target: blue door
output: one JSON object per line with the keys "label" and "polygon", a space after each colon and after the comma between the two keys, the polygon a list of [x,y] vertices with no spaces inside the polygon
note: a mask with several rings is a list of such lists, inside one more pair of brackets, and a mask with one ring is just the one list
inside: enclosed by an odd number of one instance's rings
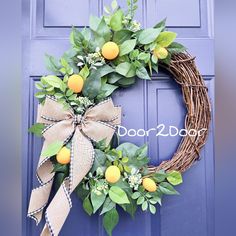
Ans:
{"label": "blue door", "polygon": [[[44,222],[37,227],[32,220],[26,218],[29,199],[31,190],[37,183],[35,172],[43,140],[38,139],[27,133],[27,129],[35,122],[37,102],[34,97],[35,89],[35,84],[41,76],[48,73],[44,66],[44,53],[60,57],[69,46],[68,38],[71,24],[80,28],[88,25],[90,14],[99,15],[103,14],[103,5],[109,4],[111,0],[23,0],[23,88],[23,99],[24,103],[23,112],[23,220],[23,234],[28,236],[39,235],[42,229]],[[158,209],[158,213],[155,216],[138,211],[136,217],[133,221],[127,214],[121,213],[119,225],[114,231],[114,236],[173,236],[214,236],[214,213],[213,209],[214,203],[213,195],[214,183],[214,154],[213,149],[214,119],[213,119],[207,144],[201,152],[201,160],[184,174],[184,183],[178,189],[180,196],[164,197],[163,207]],[[166,17],[168,28],[178,33],[178,41],[186,45],[190,53],[196,57],[197,64],[205,80],[213,108],[214,104],[213,14],[213,0],[139,0],[139,8],[137,14],[137,20],[141,22],[143,27],[153,26],[156,22]],[[167,130],[169,126],[176,126],[183,129],[185,109],[180,88],[167,74],[162,72],[154,76],[152,81],[139,81],[132,89],[120,90],[114,96],[115,104],[123,106],[123,116],[122,125],[129,129],[145,129],[154,128],[159,124],[164,124]],[[98,215],[90,217],[83,211],[80,200],[73,196],[73,207],[60,235],[75,236],[106,235],[102,227],[102,219]],[[149,148],[149,153],[154,165],[164,160],[170,159],[176,150],[180,140],[180,136],[170,137],[156,137],[154,132],[148,137],[122,137],[120,141],[130,141],[140,145],[147,141]],[[125,6],[125,0],[119,0],[120,5]]]}

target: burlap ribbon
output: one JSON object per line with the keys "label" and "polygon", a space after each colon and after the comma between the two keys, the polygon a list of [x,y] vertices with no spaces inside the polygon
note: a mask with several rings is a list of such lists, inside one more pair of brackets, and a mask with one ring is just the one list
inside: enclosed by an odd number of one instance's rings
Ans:
{"label": "burlap ribbon", "polygon": [[[42,151],[46,149],[48,145],[56,141],[62,141],[66,144],[72,138],[70,169],[69,177],[65,179],[47,208],[45,214],[46,223],[41,234],[42,236],[51,235],[58,235],[67,217],[72,206],[70,195],[77,186],[90,170],[92,166],[94,158],[94,150],[91,141],[92,140],[96,142],[105,139],[107,144],[109,143],[115,131],[116,125],[120,125],[121,114],[121,110],[119,107],[115,107],[111,99],[106,100],[87,110],[83,116],[79,115],[75,115],[72,109],[66,110],[63,105],[52,98],[46,98],[45,104],[43,106],[39,105],[37,122],[47,124],[47,128],[42,132],[45,139],[43,146]],[[53,169],[53,165],[50,160],[50,157],[43,158],[41,154],[37,169],[37,176],[40,186],[32,190],[28,212],[28,216],[34,219],[37,224],[41,221],[43,210],[47,204],[49,197],[54,177]]]}

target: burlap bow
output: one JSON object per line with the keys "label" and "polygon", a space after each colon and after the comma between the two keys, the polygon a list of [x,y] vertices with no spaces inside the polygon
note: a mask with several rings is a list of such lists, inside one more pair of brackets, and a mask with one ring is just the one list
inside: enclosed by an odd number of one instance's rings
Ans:
{"label": "burlap bow", "polygon": [[[46,98],[45,104],[43,106],[39,105],[37,122],[47,124],[47,128],[44,130],[43,135],[45,139],[43,146],[42,151],[46,149],[48,145],[56,141],[62,141],[66,144],[72,138],[71,152],[70,171],[69,177],[65,179],[54,197],[47,208],[45,214],[46,223],[41,234],[42,236],[51,235],[58,235],[67,217],[72,206],[70,195],[76,187],[91,169],[94,158],[94,150],[91,141],[99,141],[105,139],[108,145],[115,131],[116,125],[120,125],[121,114],[121,110],[119,107],[115,107],[111,99],[102,102],[91,108],[87,109],[83,117],[80,115],[75,115],[72,109],[65,110],[62,104],[51,98]],[[54,177],[54,173],[52,173],[53,165],[50,160],[50,157],[43,158],[41,154],[37,169],[37,177],[40,183],[40,186],[32,190],[28,212],[28,216],[34,219],[37,224],[41,221],[43,210],[47,205]]]}

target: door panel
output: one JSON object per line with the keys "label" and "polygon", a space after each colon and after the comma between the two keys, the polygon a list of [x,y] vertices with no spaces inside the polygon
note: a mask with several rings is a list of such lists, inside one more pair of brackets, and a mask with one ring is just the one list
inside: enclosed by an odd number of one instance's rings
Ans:
{"label": "door panel", "polygon": [[[87,1],[79,0],[23,0],[23,57],[24,61],[23,68],[23,159],[23,235],[39,235],[44,223],[36,227],[33,221],[26,218],[28,203],[31,190],[37,183],[35,172],[42,144],[42,140],[27,133],[27,129],[35,122],[36,116],[37,101],[34,97],[35,89],[34,83],[39,80],[40,76],[47,74],[44,64],[44,54],[47,53],[59,57],[70,46],[68,41],[71,24],[81,28],[88,25],[90,14],[101,15],[103,11],[103,5],[109,4],[110,0],[91,0]],[[214,214],[213,210],[214,168],[213,138],[214,128],[213,119],[210,130],[208,142],[201,153],[201,160],[184,174],[184,184],[177,188],[181,195],[164,198],[163,205],[155,216],[138,211],[134,220],[121,211],[119,226],[114,230],[114,235],[136,236],[168,236],[172,235],[183,236],[214,236],[213,225]],[[150,27],[166,16],[168,28],[178,33],[178,41],[186,45],[192,55],[197,57],[196,61],[206,83],[214,110],[214,56],[212,28],[212,0],[139,0],[139,9],[137,13],[137,18],[144,27]],[[180,88],[168,74],[163,72],[154,76],[152,81],[145,81],[139,80],[131,89],[121,89],[115,93],[113,97],[116,105],[121,105],[123,110],[122,125],[129,129],[146,129],[154,128],[159,124],[165,124],[167,130],[170,125],[183,129],[185,109]],[[102,218],[97,215],[90,217],[83,211],[80,200],[72,195],[73,207],[60,235],[106,235],[102,227]],[[149,137],[121,137],[121,142],[130,141],[140,145],[147,142],[149,146],[149,152],[152,164],[157,164],[172,157],[177,148],[180,141],[180,136],[170,137],[156,136],[156,132],[151,132]],[[125,0],[120,0],[121,6],[125,6]]]}

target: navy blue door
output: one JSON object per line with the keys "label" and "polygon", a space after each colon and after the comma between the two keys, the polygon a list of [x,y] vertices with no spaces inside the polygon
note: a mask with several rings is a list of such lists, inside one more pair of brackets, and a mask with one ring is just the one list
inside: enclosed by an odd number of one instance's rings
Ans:
{"label": "navy blue door", "polygon": [[[43,225],[35,226],[33,221],[26,219],[27,208],[31,190],[36,184],[35,172],[42,141],[27,133],[27,129],[35,122],[37,102],[34,97],[35,88],[34,86],[41,76],[48,73],[44,66],[44,53],[60,57],[69,46],[68,38],[71,24],[80,28],[88,24],[90,14],[99,15],[103,14],[103,5],[109,4],[111,0],[23,0],[23,55],[24,62],[23,69],[24,103],[23,112],[24,116],[23,127],[23,235],[39,235]],[[114,232],[114,236],[155,236],[213,236],[214,211],[213,213],[214,165],[213,140],[214,126],[212,121],[208,142],[201,153],[201,160],[184,174],[184,183],[177,189],[182,195],[171,197],[165,197],[162,207],[155,216],[139,211],[133,221],[127,214],[122,213],[119,225]],[[141,22],[143,27],[153,26],[157,21],[167,17],[168,29],[178,32],[178,41],[186,45],[190,53],[197,57],[197,64],[206,82],[213,107],[214,107],[214,77],[213,44],[213,0],[139,0],[139,8],[137,14],[137,20]],[[183,129],[185,108],[183,102],[180,89],[172,78],[161,72],[150,81],[139,81],[132,89],[120,90],[114,96],[115,103],[123,107],[123,125],[128,129],[145,129],[154,128],[159,124],[164,124],[167,128],[171,125]],[[81,202],[73,195],[73,207],[60,235],[76,235],[80,236],[105,235],[102,225],[102,219],[98,215],[91,217],[87,216],[82,209]],[[120,141],[131,141],[139,145],[148,142],[152,163],[156,164],[171,158],[180,141],[180,137],[156,137],[156,133],[150,133],[149,137],[122,137]],[[125,6],[125,0],[119,0],[121,6]]]}

